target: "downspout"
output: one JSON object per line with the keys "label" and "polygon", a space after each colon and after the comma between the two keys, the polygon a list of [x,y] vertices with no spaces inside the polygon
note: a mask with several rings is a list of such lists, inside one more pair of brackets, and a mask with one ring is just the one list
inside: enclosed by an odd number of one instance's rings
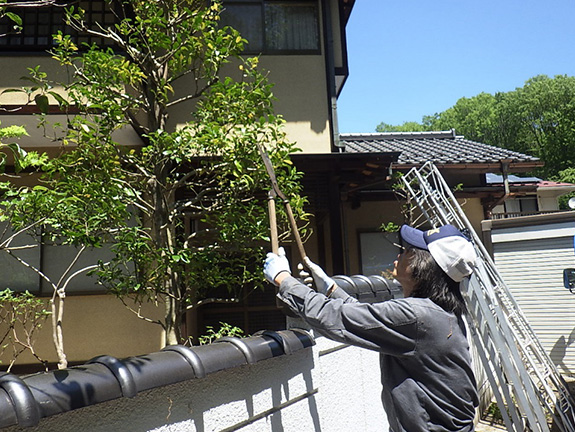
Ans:
{"label": "downspout", "polygon": [[501,160],[500,163],[504,189],[504,195],[496,201],[490,205],[487,209],[489,219],[491,219],[491,210],[498,205],[502,204],[509,198],[511,194],[510,189],[508,176],[509,170],[509,160]]}
{"label": "downspout", "polygon": [[510,194],[510,189],[508,177],[508,172],[509,164],[505,162],[501,162],[504,188],[504,201]]}
{"label": "downspout", "polygon": [[[322,10],[323,34],[325,60],[327,93],[328,101],[328,119],[330,126],[330,130],[331,152],[343,152],[339,142],[339,132],[337,122],[337,98],[335,74],[334,45],[333,37],[331,0],[321,0]],[[343,210],[339,187],[339,182],[335,179],[335,175],[332,170],[330,174],[332,179],[329,191],[329,217],[332,251],[332,270],[334,274],[342,274],[345,270],[345,263],[349,261],[344,245],[345,239],[342,224]]]}
{"label": "downspout", "polygon": [[324,43],[325,61],[328,104],[328,119],[330,126],[330,135],[331,147],[333,152],[342,152],[343,150],[340,144],[337,111],[337,98],[335,72],[334,47],[333,32],[331,17],[331,0],[322,0],[322,7],[323,37]]}

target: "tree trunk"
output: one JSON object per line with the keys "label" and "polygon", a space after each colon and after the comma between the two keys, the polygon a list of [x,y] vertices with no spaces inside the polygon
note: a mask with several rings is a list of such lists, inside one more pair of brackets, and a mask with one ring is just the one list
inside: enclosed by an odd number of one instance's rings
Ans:
{"label": "tree trunk", "polygon": [[67,358],[64,351],[63,340],[62,322],[64,307],[64,303],[65,293],[60,293],[58,290],[58,307],[56,304],[56,300],[53,296],[51,300],[52,322],[53,339],[58,358],[58,369],[65,369],[68,365]]}
{"label": "tree trunk", "polygon": [[165,320],[165,341],[166,345],[173,345],[180,344],[181,342],[180,328],[181,314],[178,314],[179,302],[171,298],[167,298],[165,305],[166,309]]}

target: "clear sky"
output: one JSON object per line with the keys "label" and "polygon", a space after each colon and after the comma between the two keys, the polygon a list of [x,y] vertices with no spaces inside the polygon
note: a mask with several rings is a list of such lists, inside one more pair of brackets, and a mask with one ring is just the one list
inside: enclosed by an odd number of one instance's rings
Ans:
{"label": "clear sky", "polygon": [[401,124],[406,121],[421,121],[423,116],[440,112],[454,105],[460,97],[471,97],[482,92],[492,93],[509,91],[523,86],[526,80],[537,75],[575,75],[575,0],[356,0],[347,28],[349,76],[338,101],[339,128],[342,133],[373,133],[378,123]]}

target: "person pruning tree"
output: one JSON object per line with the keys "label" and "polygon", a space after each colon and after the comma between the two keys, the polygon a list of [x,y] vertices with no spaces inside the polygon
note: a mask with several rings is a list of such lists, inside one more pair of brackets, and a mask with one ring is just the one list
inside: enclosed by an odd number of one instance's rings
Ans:
{"label": "person pruning tree", "polygon": [[450,431],[468,432],[473,430],[478,397],[463,317],[467,310],[460,289],[460,283],[472,273],[476,257],[474,246],[456,227],[448,224],[425,232],[404,224],[399,232],[405,246],[394,263],[393,277],[402,285],[404,298],[371,304],[361,303],[346,293],[316,264],[305,256],[304,263],[312,275],[317,292],[291,275],[290,265],[282,247],[277,254],[268,253],[264,266],[265,278],[279,287],[278,298],[291,310],[321,334],[331,339],[379,352],[382,380],[382,402],[387,415],[391,432]]}

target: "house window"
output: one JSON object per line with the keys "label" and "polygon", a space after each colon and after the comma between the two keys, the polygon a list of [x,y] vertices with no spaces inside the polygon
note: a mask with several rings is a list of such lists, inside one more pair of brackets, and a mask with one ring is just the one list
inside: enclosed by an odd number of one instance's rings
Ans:
{"label": "house window", "polygon": [[[69,4],[69,2],[59,0],[56,6],[12,8],[9,10],[22,18],[22,29],[19,33],[13,30],[13,22],[6,17],[0,18],[0,34],[6,35],[0,38],[0,51],[45,52],[53,47],[53,35],[60,31],[65,34],[73,35],[77,44],[97,44],[101,46],[111,46],[110,42],[102,38],[80,35],[65,24],[65,11],[63,5]],[[116,21],[116,17],[105,0],[95,0],[85,1],[76,2],[73,7],[85,9],[85,20],[90,23],[97,22],[105,27],[113,25]]]}
{"label": "house window", "polygon": [[521,210],[522,213],[527,214],[537,214],[538,210],[538,206],[537,199],[536,197],[522,197],[524,198],[519,198]]}
{"label": "house window", "polygon": [[531,215],[538,214],[539,210],[536,196],[528,196],[528,197],[508,198],[504,203],[494,207],[492,211],[492,217],[497,219]]}
{"label": "house window", "polygon": [[264,54],[320,54],[320,46],[318,10],[317,0],[305,0],[295,1],[261,0],[251,1],[229,0],[224,2],[224,10],[222,14],[222,23],[236,29],[248,42],[245,53]]}
{"label": "house window", "polygon": [[[8,288],[16,292],[28,291],[37,295],[48,296],[53,294],[53,287],[31,267],[40,271],[56,284],[64,274],[72,275],[76,273],[66,288],[67,293],[105,292],[105,288],[98,284],[95,276],[89,276],[84,272],[79,271],[101,260],[105,262],[111,259],[113,255],[109,247],[105,247],[85,250],[79,259],[75,259],[78,249],[69,245],[42,244],[38,239],[41,234],[35,235],[20,233],[15,236],[9,245],[10,253],[7,253],[7,248],[0,251],[0,267],[2,271],[2,282],[0,290]],[[5,242],[14,232],[3,223],[0,227],[2,235],[1,242]]]}
{"label": "house window", "polygon": [[400,251],[396,244],[399,244],[399,237],[398,233],[375,232],[364,232],[359,234],[361,270],[363,275],[390,275],[394,267],[394,262],[397,258],[397,256]]}

